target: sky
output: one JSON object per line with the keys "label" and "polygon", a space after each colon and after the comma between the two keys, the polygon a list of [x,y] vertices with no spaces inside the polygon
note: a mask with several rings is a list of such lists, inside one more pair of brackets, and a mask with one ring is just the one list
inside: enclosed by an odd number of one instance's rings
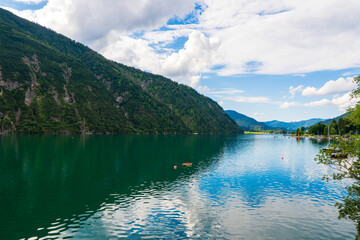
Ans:
{"label": "sky", "polygon": [[0,0],[0,6],[22,17],[42,25],[88,46],[109,59],[150,72],[163,75],[175,81],[195,88],[198,92],[215,100],[226,110],[234,110],[261,121],[279,120],[284,121],[295,121],[313,118],[332,118],[345,113],[349,106],[354,106],[358,100],[351,98],[350,92],[357,86],[352,79],[360,74],[360,45],[357,40],[360,39],[360,0],[354,0],[180,0],[4,0]]}

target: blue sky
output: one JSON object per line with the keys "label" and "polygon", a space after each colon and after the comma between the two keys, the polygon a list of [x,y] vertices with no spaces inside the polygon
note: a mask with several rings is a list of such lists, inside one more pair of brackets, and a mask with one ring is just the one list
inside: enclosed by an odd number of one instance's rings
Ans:
{"label": "blue sky", "polygon": [[352,81],[353,77],[360,74],[360,46],[354,39],[360,39],[360,2],[355,0],[310,1],[250,0],[225,0],[221,1],[205,0],[136,0],[132,1],[120,0],[116,1],[108,0],[2,0],[0,5],[20,16],[41,24],[89,46],[110,59],[151,72],[168,77],[177,82],[191,86],[201,93],[217,101],[225,110],[232,109],[261,121],[275,120],[292,121],[314,118],[332,118],[344,113],[348,107],[356,104],[356,99],[351,99],[349,94],[356,86]]}
{"label": "blue sky", "polygon": [[40,1],[42,0],[36,1],[25,1],[27,0],[22,1],[6,0],[2,0],[0,4],[2,7],[6,7],[15,9],[20,10],[29,10],[27,9],[35,10],[43,8],[47,3],[47,1]]}

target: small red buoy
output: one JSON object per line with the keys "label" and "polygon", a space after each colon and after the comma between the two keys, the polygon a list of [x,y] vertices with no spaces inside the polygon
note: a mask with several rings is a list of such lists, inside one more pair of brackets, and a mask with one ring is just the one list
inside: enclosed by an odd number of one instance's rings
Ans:
{"label": "small red buoy", "polygon": [[284,157],[281,158],[284,159]]}
{"label": "small red buoy", "polygon": [[175,164],[174,169],[177,169],[177,166]]}

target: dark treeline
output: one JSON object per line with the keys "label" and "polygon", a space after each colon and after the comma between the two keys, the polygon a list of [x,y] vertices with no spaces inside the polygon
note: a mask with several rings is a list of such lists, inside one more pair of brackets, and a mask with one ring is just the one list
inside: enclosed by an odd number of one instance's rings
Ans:
{"label": "dark treeline", "polygon": [[342,117],[337,122],[334,118],[331,123],[331,124],[327,125],[323,123],[318,123],[309,127],[308,132],[309,134],[318,135],[334,135],[347,136],[351,136],[352,134],[356,134],[360,129],[360,125],[358,125],[350,121],[348,117]]}

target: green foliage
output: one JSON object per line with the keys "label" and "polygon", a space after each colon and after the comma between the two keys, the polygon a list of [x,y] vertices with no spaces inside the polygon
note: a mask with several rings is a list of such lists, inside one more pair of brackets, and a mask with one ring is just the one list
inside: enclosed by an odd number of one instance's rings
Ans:
{"label": "green foliage", "polygon": [[[328,132],[324,133],[325,128],[327,128],[327,125],[322,123],[318,123],[309,127],[308,132],[309,134],[318,135],[324,135],[322,134],[326,135],[327,133]],[[327,132],[327,129],[326,130]]]}
{"label": "green foliage", "polygon": [[198,93],[192,88],[174,82],[161,76],[148,73],[108,60],[85,46],[43,27],[20,18],[0,8],[0,69],[2,76],[2,83],[0,87],[0,116],[4,116],[2,120],[3,132],[36,133],[240,133],[241,130],[216,102]]}
{"label": "green foliage", "polygon": [[[347,178],[352,179],[353,183],[347,187],[348,194],[343,198],[343,202],[335,204],[339,210],[339,218],[346,218],[355,221],[358,234],[356,238],[360,238],[360,141],[356,139],[351,141],[339,140],[332,144],[330,148],[321,151],[315,160],[320,164],[328,165],[333,171],[332,173],[324,176],[327,181],[332,180],[341,180]],[[334,119],[330,125],[331,134],[336,134],[339,132],[342,134],[346,133],[350,135],[352,130],[359,128],[360,120],[359,122],[360,110],[359,103],[354,108],[350,109],[351,113],[348,117],[340,118],[337,123]],[[353,96],[359,97],[360,92],[360,86],[353,92]],[[355,82],[359,85],[359,78],[355,78]],[[327,131],[327,127],[325,127],[323,131]]]}
{"label": "green foliage", "polygon": [[300,128],[297,128],[295,134],[298,135],[296,136],[301,135],[299,136],[304,135],[305,128],[303,126],[300,130]]}
{"label": "green foliage", "polygon": [[[344,196],[342,203],[336,203],[336,206],[339,210],[339,218],[344,218],[352,220],[357,223],[358,236],[360,232],[360,187],[360,164],[359,160],[360,154],[360,141],[356,140],[348,141],[348,142],[340,140],[339,142],[333,144],[329,150],[321,150],[319,154],[316,159],[319,164],[323,164],[328,166],[333,170],[331,174],[323,176],[326,181],[333,180],[341,180],[347,178],[353,179],[354,183],[346,188],[348,192],[348,195]],[[335,158],[330,155],[335,151],[330,149],[340,149],[340,151],[344,156],[347,155],[347,157],[343,157]]]}
{"label": "green foliage", "polygon": [[337,130],[333,127],[331,127],[330,130],[330,135],[336,135],[337,134]]}
{"label": "green foliage", "polygon": [[309,131],[310,134],[316,135],[320,135],[322,134],[327,136],[329,128],[330,128],[330,134],[332,135],[349,136],[352,134],[350,133],[355,133],[359,131],[360,125],[359,125],[352,121],[353,117],[352,113],[356,114],[356,112],[352,110],[351,114],[350,115],[339,118],[337,122],[334,118],[328,127],[325,123],[320,123],[310,126]]}
{"label": "green foliage", "polygon": [[327,136],[328,134],[328,129],[329,131],[328,127],[325,127],[323,131],[323,135]]}
{"label": "green foliage", "polygon": [[349,219],[356,222],[357,223],[356,227],[358,234],[357,238],[358,236],[359,238],[360,228],[360,214],[359,216],[360,208],[360,187],[359,182],[357,182],[352,185],[348,187],[347,186],[348,195],[344,197],[343,202],[344,203],[336,203],[336,206],[339,210],[339,218],[342,218]]}

